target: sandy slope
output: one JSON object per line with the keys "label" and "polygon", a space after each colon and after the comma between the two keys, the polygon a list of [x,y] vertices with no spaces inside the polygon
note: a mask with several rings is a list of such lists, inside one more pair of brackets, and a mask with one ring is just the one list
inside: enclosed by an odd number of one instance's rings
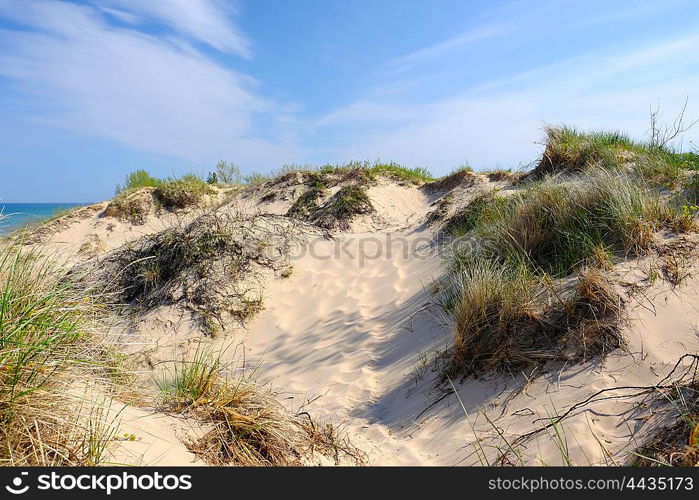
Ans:
{"label": "sandy slope", "polygon": [[[393,385],[409,377],[423,349],[444,338],[439,328],[422,328],[412,332],[411,316],[424,306],[426,297],[423,285],[427,285],[437,271],[434,261],[404,260],[400,254],[361,262],[356,256],[369,234],[357,234],[329,242],[321,242],[315,246],[316,256],[307,255],[295,261],[293,277],[269,290],[268,306],[252,326],[245,340],[251,365],[261,364],[257,375],[263,380],[269,380],[288,398],[287,402],[295,409],[331,417],[348,431],[357,445],[368,453],[372,463],[431,463],[431,458],[408,440],[395,438],[392,429],[383,422],[384,415],[391,413]],[[418,241],[422,233],[400,234],[409,244]],[[337,258],[327,258],[341,246],[347,250]]]}
{"label": "sandy slope", "polygon": [[[369,464],[473,465],[491,460],[520,435],[542,427],[548,419],[602,389],[628,385],[641,386],[657,383],[684,353],[698,351],[699,278],[692,276],[676,290],[662,279],[651,285],[647,280],[648,261],[635,261],[616,266],[614,280],[643,288],[628,300],[627,350],[580,366],[551,365],[545,372],[502,375],[491,374],[449,382],[440,379],[438,352],[450,344],[451,334],[435,307],[430,307],[432,281],[441,273],[442,257],[418,252],[435,236],[424,220],[444,193],[384,182],[368,190],[377,213],[356,219],[348,232],[336,233],[329,240],[316,235],[293,257],[293,273],[290,278],[272,280],[265,289],[265,308],[244,331],[233,329],[213,341],[220,345],[243,342],[248,366],[255,368],[258,381],[269,383],[288,407],[334,422],[367,454]],[[653,420],[647,418],[648,412],[635,412],[639,399],[608,399],[582,408],[563,421],[570,461],[581,465],[622,462],[627,453],[641,442]],[[126,432],[135,432],[140,440],[124,444],[114,460],[132,463],[187,464],[194,458],[182,444],[182,426],[171,418],[127,406],[122,424]],[[80,260],[80,247],[95,234],[104,244],[104,252],[134,237],[155,231],[177,221],[155,216],[142,226],[132,226],[92,214],[60,228],[50,241]],[[528,463],[562,464],[561,444],[551,429],[516,447]],[[272,202],[263,202],[264,190],[254,197],[241,197],[236,203],[269,213],[284,214],[295,196],[275,196]],[[184,338],[166,323],[150,322],[153,334],[140,339],[151,349],[165,338],[177,343]],[[503,186],[480,179],[476,185],[456,189],[453,196],[463,204],[483,189]],[[191,325],[184,336],[201,335]]]}
{"label": "sandy slope", "polygon": [[[681,354],[698,351],[697,322],[699,318],[698,279],[692,279],[678,292],[665,283],[658,283],[645,295],[656,306],[653,312],[643,301],[630,304],[630,322],[625,333],[629,343],[628,352],[615,352],[606,359],[579,366],[554,366],[542,375],[490,376],[453,382],[459,396],[449,394],[450,384],[441,384],[429,361],[431,352],[448,344],[450,334],[424,305],[429,297],[425,287],[439,272],[438,260],[380,258],[360,264],[348,255],[326,260],[320,251],[317,257],[307,255],[297,261],[294,277],[269,290],[268,308],[258,317],[245,340],[251,364],[261,363],[258,372],[260,379],[271,381],[293,409],[302,409],[340,421],[355,442],[366,451],[372,464],[479,464],[482,460],[475,452],[473,426],[489,459],[506,446],[499,432],[511,440],[542,425],[537,419],[548,419],[599,390],[618,386],[654,384],[669,371]],[[646,421],[629,412],[637,400],[610,400],[585,408],[561,424],[567,435],[570,461],[582,465],[603,463],[605,459],[623,461],[623,454],[640,441]],[[535,463],[563,463],[553,429],[522,447],[523,456]],[[632,270],[619,270],[627,279],[640,280],[635,263]],[[357,251],[364,235],[352,235],[349,249]],[[402,234],[407,240],[418,239],[424,232]]]}

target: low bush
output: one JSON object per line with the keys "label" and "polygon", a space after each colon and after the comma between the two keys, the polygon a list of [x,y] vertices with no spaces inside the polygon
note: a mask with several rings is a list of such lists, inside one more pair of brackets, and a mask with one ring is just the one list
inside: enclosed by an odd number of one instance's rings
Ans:
{"label": "low bush", "polygon": [[137,170],[127,175],[123,186],[117,184],[116,190],[116,194],[119,194],[123,192],[135,190],[146,187],[157,187],[162,181],[153,177],[145,170]]}
{"label": "low bush", "polygon": [[169,210],[186,208],[200,203],[206,195],[213,193],[212,188],[200,178],[192,174],[188,174],[180,178],[169,179],[160,183],[153,192],[154,198],[164,207]]}

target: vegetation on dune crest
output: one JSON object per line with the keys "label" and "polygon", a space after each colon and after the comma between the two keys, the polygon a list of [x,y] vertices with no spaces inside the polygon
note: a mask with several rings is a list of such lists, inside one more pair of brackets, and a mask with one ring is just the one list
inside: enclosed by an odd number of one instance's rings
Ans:
{"label": "vegetation on dune crest", "polygon": [[197,205],[207,196],[214,192],[212,188],[200,178],[193,174],[187,174],[178,178],[157,179],[144,170],[137,170],[128,175],[123,186],[118,185],[116,189],[116,195],[108,204],[103,214],[105,216],[112,217],[138,224],[143,224],[153,204],[153,200],[160,206],[168,210],[175,210]]}
{"label": "vegetation on dune crest", "polygon": [[319,209],[318,202],[323,196],[323,189],[312,187],[309,190],[300,195],[287,212],[287,215],[302,220],[309,220],[317,211]]}
{"label": "vegetation on dune crest", "polygon": [[156,200],[164,207],[169,210],[185,208],[199,204],[205,196],[213,192],[211,188],[201,179],[197,176],[192,174],[188,174],[180,178],[166,180],[156,187],[153,193]]}
{"label": "vegetation on dune crest", "polygon": [[664,144],[638,144],[617,133],[580,133],[568,128],[549,128],[546,147],[542,160],[519,190],[506,197],[493,191],[478,196],[464,209],[447,220],[442,229],[445,233],[462,239],[446,277],[448,285],[443,304],[455,326],[455,341],[449,373],[471,373],[480,368],[514,368],[551,359],[585,359],[624,345],[618,333],[621,320],[622,302],[612,286],[595,269],[608,269],[616,258],[642,255],[651,249],[658,231],[684,232],[695,228],[694,213],[685,203],[691,197],[693,177],[683,183],[682,204],[662,192],[669,185],[679,186],[675,179],[686,178],[686,169],[696,169],[695,155],[670,151]]}
{"label": "vegetation on dune crest", "polygon": [[386,178],[400,183],[418,185],[428,182],[434,179],[430,173],[425,168],[408,168],[392,162],[385,162],[354,161],[343,164],[328,164],[318,167],[306,165],[285,165],[281,168],[266,175],[260,174],[253,174],[245,181],[249,185],[257,185],[267,182],[274,184],[284,181],[299,174],[310,188],[325,189],[349,183],[361,186],[365,186],[376,182],[381,178]]}
{"label": "vegetation on dune crest", "polygon": [[545,148],[539,163],[529,176],[538,179],[551,174],[580,172],[588,168],[600,167],[609,170],[632,169],[654,184],[672,188],[676,187],[686,170],[699,170],[699,155],[695,153],[674,151],[665,140],[658,139],[654,142],[640,142],[632,140],[620,132],[581,132],[569,127],[558,127],[548,126],[546,130]]}
{"label": "vegetation on dune crest", "polygon": [[342,186],[336,193],[319,206],[319,201],[322,197],[323,189],[311,188],[299,197],[286,214],[289,216],[305,220],[327,229],[338,228],[344,230],[348,229],[353,216],[372,213],[374,208],[364,188],[357,185]]}
{"label": "vegetation on dune crest", "polygon": [[142,192],[138,190],[129,190],[118,193],[108,204],[103,213],[104,217],[112,217],[135,224],[144,224],[152,206],[152,196],[150,192]]}
{"label": "vegetation on dune crest", "polygon": [[146,170],[140,169],[127,175],[123,186],[121,185],[117,185],[115,194],[118,194],[147,187],[151,187],[155,188],[161,184],[162,180],[152,177]]}

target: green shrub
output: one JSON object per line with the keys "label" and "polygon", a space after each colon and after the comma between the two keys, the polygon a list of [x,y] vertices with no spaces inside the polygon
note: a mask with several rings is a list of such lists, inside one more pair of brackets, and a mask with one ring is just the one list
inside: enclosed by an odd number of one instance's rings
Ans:
{"label": "green shrub", "polygon": [[158,200],[161,205],[167,209],[182,209],[199,203],[205,195],[211,194],[213,192],[211,187],[199,177],[193,174],[187,174],[180,178],[176,179],[169,179],[160,183],[153,192],[154,197]]}
{"label": "green shrub", "polygon": [[116,194],[145,187],[156,187],[160,185],[162,181],[153,177],[145,170],[139,169],[127,175],[123,186],[117,185],[116,190]]}

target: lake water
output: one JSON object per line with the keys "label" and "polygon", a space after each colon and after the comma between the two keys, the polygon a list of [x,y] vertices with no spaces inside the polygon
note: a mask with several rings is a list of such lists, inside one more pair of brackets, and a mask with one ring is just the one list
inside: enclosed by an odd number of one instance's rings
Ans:
{"label": "lake water", "polygon": [[0,230],[0,234],[6,234],[12,231],[33,223],[39,222],[52,216],[58,211],[84,205],[81,203],[4,203],[0,202]]}

